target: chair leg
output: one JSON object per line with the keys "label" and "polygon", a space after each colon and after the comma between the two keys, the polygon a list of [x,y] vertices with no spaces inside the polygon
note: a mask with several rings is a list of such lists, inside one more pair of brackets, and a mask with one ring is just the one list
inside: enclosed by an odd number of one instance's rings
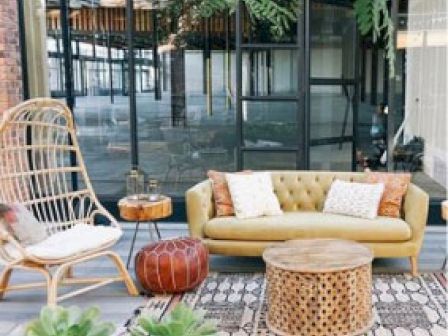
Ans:
{"label": "chair leg", "polygon": [[0,299],[2,299],[7,290],[9,282],[13,268],[11,267],[6,266],[1,275],[0,276]]}
{"label": "chair leg", "polygon": [[411,256],[410,258],[409,256],[411,267],[411,275],[415,277],[418,276],[418,256]]}
{"label": "chair leg", "polygon": [[74,267],[71,266],[67,267],[66,272],[65,270],[64,277],[67,278],[72,278],[74,277],[73,268]]}
{"label": "chair leg", "polygon": [[116,266],[127,288],[128,292],[131,296],[137,296],[139,293],[135,285],[124,264],[119,255],[114,252],[109,252],[108,255],[112,260]]}
{"label": "chair leg", "polygon": [[52,276],[49,275],[47,282],[47,292],[48,290],[47,304],[49,307],[53,307],[57,305],[57,295],[59,282],[62,277],[66,275],[70,268],[63,264],[63,265],[59,266]]}

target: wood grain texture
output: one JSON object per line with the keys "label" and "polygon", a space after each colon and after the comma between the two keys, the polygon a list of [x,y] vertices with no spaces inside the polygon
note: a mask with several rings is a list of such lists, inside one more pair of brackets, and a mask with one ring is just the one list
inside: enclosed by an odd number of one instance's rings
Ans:
{"label": "wood grain texture", "polygon": [[304,240],[292,240],[282,243],[276,244],[266,249],[263,254],[263,258],[266,263],[285,270],[314,273],[339,271],[353,268],[370,263],[373,259],[373,253],[369,248],[359,243],[347,240],[327,239],[306,239]]}
{"label": "wood grain texture", "polygon": [[367,332],[373,324],[372,301],[371,291],[372,285],[372,276],[371,263],[373,256],[371,251],[362,245],[351,241],[326,239],[290,241],[268,248],[263,255],[266,265],[268,304],[267,324],[270,330],[279,335],[299,335],[316,336],[339,335],[350,336]]}
{"label": "wood grain texture", "polygon": [[165,196],[159,201],[154,202],[145,200],[134,200],[126,197],[120,200],[118,204],[120,211],[120,216],[124,219],[128,221],[152,221],[168,217],[172,214],[172,202],[170,197]]}

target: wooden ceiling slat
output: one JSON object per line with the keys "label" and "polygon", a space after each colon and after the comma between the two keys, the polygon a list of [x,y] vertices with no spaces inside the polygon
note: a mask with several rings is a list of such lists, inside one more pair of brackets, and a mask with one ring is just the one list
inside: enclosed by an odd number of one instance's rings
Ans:
{"label": "wooden ceiling slat", "polygon": [[[91,8],[84,7],[79,9],[72,9],[71,21],[71,27],[73,31],[94,32],[104,31],[119,32],[126,32],[126,12],[125,8],[116,7],[118,8],[107,7]],[[135,11],[135,31],[141,33],[152,33],[152,11],[147,9],[139,9]],[[48,31],[61,30],[60,15],[59,10],[47,10],[47,27]],[[224,33],[226,28],[224,18],[221,16],[210,19],[210,25],[211,33]],[[194,24],[189,18],[185,18],[187,30],[193,32],[203,33],[203,24]],[[232,23],[231,27],[233,27],[234,19],[232,18]],[[163,19],[160,24],[164,24]]]}

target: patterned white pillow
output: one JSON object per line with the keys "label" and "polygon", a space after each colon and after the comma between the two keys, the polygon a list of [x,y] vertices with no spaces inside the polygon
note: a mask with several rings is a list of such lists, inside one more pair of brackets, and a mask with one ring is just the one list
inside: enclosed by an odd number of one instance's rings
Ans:
{"label": "patterned white pillow", "polygon": [[325,201],[323,212],[328,213],[338,214],[364,218],[373,219],[377,217],[378,209],[381,198],[384,191],[384,184],[373,184],[349,182],[339,180],[335,180],[331,186]]}
{"label": "patterned white pillow", "polygon": [[281,215],[282,213],[279,202],[273,191],[273,186],[270,173],[264,172],[244,175],[240,174],[225,174],[234,207],[236,217],[240,219],[260,217],[261,216],[268,216]]}

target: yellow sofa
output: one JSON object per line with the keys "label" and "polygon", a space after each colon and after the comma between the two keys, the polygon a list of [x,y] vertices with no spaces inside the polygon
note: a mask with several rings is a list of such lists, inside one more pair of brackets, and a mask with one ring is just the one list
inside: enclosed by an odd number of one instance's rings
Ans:
{"label": "yellow sofa", "polygon": [[210,180],[206,180],[195,185],[186,192],[187,214],[190,236],[201,239],[209,249],[210,253],[237,256],[260,256],[266,246],[276,242],[294,239],[321,238],[335,238],[355,240],[370,246],[376,257],[410,257],[412,274],[417,274],[417,260],[422,245],[428,212],[429,198],[427,194],[414,184],[410,185],[404,199],[402,218],[379,217],[373,220],[321,213],[326,195],[333,180],[338,179],[349,181],[362,182],[366,177],[365,173],[308,171],[272,171],[274,189],[284,213],[284,215],[240,220],[235,217],[215,217],[214,204]]}

